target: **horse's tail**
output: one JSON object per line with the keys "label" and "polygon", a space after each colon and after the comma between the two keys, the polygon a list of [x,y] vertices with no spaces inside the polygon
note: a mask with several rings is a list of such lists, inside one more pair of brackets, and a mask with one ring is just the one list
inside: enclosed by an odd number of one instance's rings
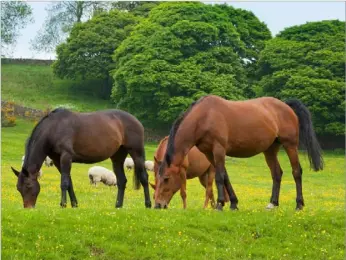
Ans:
{"label": "horse's tail", "polygon": [[308,109],[301,101],[297,100],[289,100],[284,102],[293,109],[297,116],[299,121],[299,141],[307,151],[310,164],[310,166],[314,171],[318,171],[323,169],[324,161],[323,163],[322,150],[318,141],[312,124],[311,115]]}
{"label": "horse's tail", "polygon": [[230,201],[230,199],[227,191],[226,186],[223,187],[224,191],[224,195],[225,201],[224,202],[226,203]]}
{"label": "horse's tail", "polygon": [[135,170],[134,169],[133,181],[133,185],[135,190],[139,190],[140,188],[140,182]]}

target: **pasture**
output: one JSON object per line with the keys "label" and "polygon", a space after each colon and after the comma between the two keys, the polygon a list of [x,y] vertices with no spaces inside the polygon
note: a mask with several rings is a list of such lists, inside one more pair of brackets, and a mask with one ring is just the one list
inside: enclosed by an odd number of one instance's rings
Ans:
{"label": "pasture", "polygon": [[111,102],[100,98],[96,86],[99,86],[97,81],[82,82],[78,80],[72,80],[60,79],[55,76],[50,66],[44,65],[3,64],[1,70],[1,89],[2,99],[8,101],[13,101],[18,104],[32,108],[41,109],[46,109],[52,107],[65,106],[63,107],[81,111],[88,111],[112,107]]}
{"label": "pasture", "polygon": [[[231,212],[227,203],[222,213],[211,209],[203,210],[204,190],[197,179],[187,181],[187,209],[183,210],[179,193],[174,196],[168,210],[145,209],[144,204],[143,188],[136,192],[132,187],[132,172],[127,172],[128,181],[123,209],[115,209],[116,188],[100,184],[96,187],[90,186],[87,171],[91,165],[73,164],[72,171],[72,179],[80,208],[72,209],[69,201],[66,209],[60,209],[60,175],[56,169],[43,166],[43,176],[40,181],[41,189],[35,210],[23,210],[22,199],[16,188],[16,178],[9,166],[20,168],[25,140],[34,126],[32,122],[18,120],[17,126],[10,128],[2,128],[1,146],[2,150],[1,176],[2,186],[2,259],[197,259],[344,259],[345,250],[344,241],[345,228],[344,207],[345,200],[344,153],[324,152],[325,171],[315,172],[309,170],[307,157],[301,151],[300,156],[303,169],[303,192],[306,206],[302,212],[295,212],[295,186],[287,156],[282,150],[278,157],[284,172],[280,195],[280,207],[272,211],[264,210],[270,199],[272,183],[269,170],[262,154],[249,159],[227,159],[226,164],[231,181],[239,200],[239,211]],[[146,143],[146,158],[152,160],[157,143]],[[97,164],[111,169],[110,160]],[[153,174],[148,171],[151,183],[155,182]]]}

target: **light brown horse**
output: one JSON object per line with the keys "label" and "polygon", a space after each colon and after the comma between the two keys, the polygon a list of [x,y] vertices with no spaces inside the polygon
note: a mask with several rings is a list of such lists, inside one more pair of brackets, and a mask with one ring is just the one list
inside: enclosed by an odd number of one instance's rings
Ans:
{"label": "light brown horse", "polygon": [[115,206],[119,208],[123,206],[124,194],[127,182],[123,166],[126,157],[129,153],[134,162],[135,170],[134,178],[135,182],[135,188],[139,189],[141,183],[144,189],[145,206],[150,208],[151,206],[148,183],[148,175],[144,165],[145,160],[144,141],[144,129],[141,123],[132,115],[124,111],[118,110],[107,110],[88,113],[80,113],[58,108],[54,110],[40,120],[33,130],[29,138],[27,139],[25,157],[24,163],[20,172],[12,168],[13,171],[18,178],[17,183],[17,189],[20,193],[23,199],[24,208],[30,208],[35,206],[38,195],[40,191],[40,187],[37,177],[44,160],[48,156],[52,159],[54,164],[61,174],[61,207],[65,208],[67,203],[66,195],[68,191],[72,207],[78,207],[77,199],[73,187],[71,176],[71,172],[72,162],[90,164],[102,161],[110,158],[113,165],[113,170],[117,178],[118,193]]}
{"label": "light brown horse", "polygon": [[[205,197],[204,208],[208,207],[209,198],[212,207],[215,208],[215,201],[212,187],[215,176],[215,168],[211,164],[203,153],[202,153],[194,146],[188,153],[184,160],[181,170],[177,175],[172,176],[171,184],[172,186],[168,192],[170,193],[165,196],[168,198],[167,205],[175,193],[180,189],[180,194],[183,200],[183,204],[184,210],[186,207],[186,179],[192,179],[198,177],[200,182],[206,190]],[[154,195],[154,200],[155,198],[157,180],[158,176],[158,171],[159,167],[164,159],[164,155],[166,151],[167,147],[168,140],[168,136],[165,136],[160,142],[155,153],[154,158],[154,164],[155,184],[150,183],[151,187],[155,190]],[[225,203],[229,201],[229,197],[226,195]]]}
{"label": "light brown horse", "polygon": [[226,185],[231,202],[230,209],[237,209],[238,200],[230,182],[225,166],[225,156],[244,158],[251,157],[260,153],[264,153],[266,161],[271,172],[273,182],[271,199],[267,208],[272,208],[279,205],[279,196],[282,172],[277,156],[280,146],[283,146],[290,160],[293,175],[296,185],[296,210],[303,209],[304,203],[302,191],[302,170],[298,156],[298,148],[299,142],[307,149],[310,165],[315,171],[323,170],[323,160],[320,147],[313,128],[309,110],[299,100],[292,100],[284,102],[272,97],[265,97],[243,101],[229,101],[215,95],[209,95],[199,99],[190,106],[187,111],[176,120],[171,129],[164,161],[160,166],[155,199],[155,208],[161,208],[166,206],[168,201],[167,190],[171,189],[171,180],[173,176],[179,173],[184,161],[185,156],[193,146],[197,146],[199,150],[203,152],[216,169],[215,179],[218,192],[217,209],[222,210],[224,205],[225,197],[223,186]]}

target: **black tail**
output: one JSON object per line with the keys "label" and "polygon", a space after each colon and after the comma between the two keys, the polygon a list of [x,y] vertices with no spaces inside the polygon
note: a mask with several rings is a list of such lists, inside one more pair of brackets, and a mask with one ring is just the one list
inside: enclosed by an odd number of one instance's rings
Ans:
{"label": "black tail", "polygon": [[310,162],[310,166],[314,171],[318,171],[323,169],[324,161],[323,163],[322,150],[318,141],[312,124],[311,115],[307,107],[303,103],[298,100],[289,100],[284,102],[293,109],[298,117],[299,121],[299,140],[303,147],[307,150],[308,156]]}
{"label": "black tail", "polygon": [[133,186],[135,190],[139,190],[141,185],[141,184],[135,170],[134,169],[133,182]]}

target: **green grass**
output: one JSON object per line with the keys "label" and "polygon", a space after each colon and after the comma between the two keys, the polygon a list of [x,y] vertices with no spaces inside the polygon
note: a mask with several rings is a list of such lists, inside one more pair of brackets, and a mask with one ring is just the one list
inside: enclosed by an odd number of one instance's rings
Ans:
{"label": "green grass", "polygon": [[[287,157],[282,151],[279,157],[284,173],[280,198],[280,207],[273,211],[265,211],[271,192],[271,179],[262,154],[249,159],[227,160],[227,169],[239,200],[239,212],[231,212],[227,206],[223,212],[217,212],[211,209],[203,210],[204,191],[197,179],[189,180],[187,187],[187,209],[183,210],[179,194],[175,195],[168,210],[144,209],[143,189],[136,191],[132,189],[132,173],[127,173],[128,185],[125,195],[124,208],[114,209],[116,189],[101,184],[96,187],[90,186],[86,171],[90,165],[74,164],[72,170],[72,177],[79,205],[78,209],[67,208],[60,210],[60,175],[56,169],[43,166],[43,176],[40,182],[41,190],[35,210],[23,210],[21,197],[16,188],[16,176],[10,171],[10,166],[20,169],[25,139],[33,127],[33,123],[21,120],[15,128],[2,128],[2,242],[2,259],[191,259],[344,259],[344,236],[345,232],[344,203],[344,155],[325,152],[326,169],[317,173],[309,170],[306,156],[300,155],[304,171],[303,178],[303,190],[306,206],[302,212],[295,212],[295,186]],[[152,159],[157,144],[146,144],[147,159]],[[111,169],[110,160],[99,164]],[[151,182],[154,176],[149,172]]]}
{"label": "green grass", "polygon": [[116,106],[109,101],[99,98],[99,83],[95,82],[90,82],[84,83],[77,81],[59,79],[54,76],[51,67],[46,65],[33,65],[11,64],[3,64],[1,67],[1,90],[2,100],[13,101],[18,104],[33,108],[44,109],[51,107],[63,106],[78,111],[91,111],[114,107]]}

